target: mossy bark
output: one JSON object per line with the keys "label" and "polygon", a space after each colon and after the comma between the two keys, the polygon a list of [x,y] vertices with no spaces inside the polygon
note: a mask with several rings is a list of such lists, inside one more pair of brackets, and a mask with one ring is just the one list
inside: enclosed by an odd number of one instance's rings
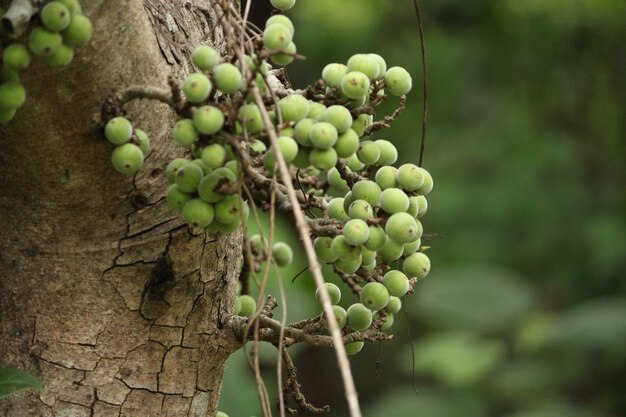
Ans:
{"label": "mossy bark", "polygon": [[133,123],[150,134],[153,146],[140,172],[130,178],[114,172],[110,162],[112,147],[97,128],[101,103],[111,92],[134,83],[167,87],[166,78],[172,73],[180,79],[190,70],[189,57],[194,46],[202,42],[224,47],[220,26],[207,1],[126,0],[122,2],[92,0],[83,2],[84,10],[94,24],[94,37],[88,46],[77,49],[74,61],[67,69],[53,69],[36,59],[22,77],[28,93],[27,101],[14,120],[0,130],[0,366],[24,368],[40,378],[46,387],[44,392],[25,392],[0,400],[0,415],[14,417],[41,416],[85,417],[214,416],[226,359],[239,345],[220,324],[232,309],[241,259],[241,234],[219,235],[190,231],[163,201],[167,186],[164,170],[170,159],[184,152],[169,139],[175,116],[165,105],[142,100],[127,106]]}

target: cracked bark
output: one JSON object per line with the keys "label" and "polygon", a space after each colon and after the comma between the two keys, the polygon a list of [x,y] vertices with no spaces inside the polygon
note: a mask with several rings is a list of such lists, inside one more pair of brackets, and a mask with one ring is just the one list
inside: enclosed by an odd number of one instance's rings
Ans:
{"label": "cracked bark", "polygon": [[88,46],[78,49],[73,65],[63,71],[49,68],[37,59],[23,76],[29,100],[11,123],[0,130],[0,365],[26,369],[42,379],[47,388],[44,393],[24,392],[0,401],[0,416],[15,417],[37,416],[78,417],[214,416],[226,359],[238,346],[231,333],[222,330],[219,324],[233,306],[241,255],[241,235],[219,236],[192,234],[166,206],[164,168],[181,150],[168,138],[174,115],[164,104],[141,101],[127,106],[135,125],[149,132],[154,146],[141,171],[133,179],[115,173],[110,164],[111,146],[97,133],[96,124],[102,102],[112,91],[135,83],[165,87],[168,74],[174,73],[180,78],[190,70],[189,57],[194,45],[207,41],[223,47],[220,29],[209,11],[209,1],[127,0],[123,7],[106,0],[84,2],[85,12],[94,22],[94,38]]}

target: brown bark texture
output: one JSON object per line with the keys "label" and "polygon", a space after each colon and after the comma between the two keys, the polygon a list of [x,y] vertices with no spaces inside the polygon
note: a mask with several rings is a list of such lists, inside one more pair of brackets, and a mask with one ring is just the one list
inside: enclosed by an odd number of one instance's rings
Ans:
{"label": "brown bark texture", "polygon": [[26,369],[43,380],[45,392],[25,392],[0,400],[0,416],[15,417],[39,416],[80,417],[214,416],[227,357],[239,347],[231,333],[222,329],[221,322],[233,309],[241,258],[241,232],[226,236],[190,231],[165,203],[165,167],[171,159],[184,153],[170,138],[174,115],[165,105],[141,99],[127,106],[134,125],[148,131],[153,146],[139,174],[129,177],[116,173],[109,162],[112,148],[97,128],[101,103],[115,90],[137,83],[167,88],[167,75],[174,74],[180,79],[191,70],[189,59],[193,47],[203,42],[223,47],[222,33],[208,0],[89,0],[81,3],[95,26],[91,44],[77,49],[74,61],[67,69],[53,69],[36,59],[22,77],[29,97],[13,121],[0,129],[0,366]]}

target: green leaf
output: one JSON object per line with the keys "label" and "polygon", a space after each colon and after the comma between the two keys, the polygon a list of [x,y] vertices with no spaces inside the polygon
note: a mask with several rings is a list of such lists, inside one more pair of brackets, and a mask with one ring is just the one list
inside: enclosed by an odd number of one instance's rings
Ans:
{"label": "green leaf", "polygon": [[466,387],[471,386],[479,382],[498,367],[504,359],[505,347],[501,341],[490,339],[481,338],[476,334],[464,331],[451,331],[443,333],[439,333],[429,336],[415,346],[415,368],[417,372],[429,374],[452,387]]}
{"label": "green leaf", "polygon": [[419,387],[419,394],[409,388],[403,388],[395,387],[376,398],[365,406],[364,415],[371,416],[400,416],[463,417],[481,417],[488,414],[485,403],[479,399],[465,396],[454,393],[448,393],[438,392],[427,388]]}
{"label": "green leaf", "polygon": [[598,298],[580,304],[561,314],[553,325],[552,330],[548,337],[547,344],[570,349],[575,348],[582,350],[598,349],[612,351],[623,351],[623,347],[626,342],[626,298]]}
{"label": "green leaf", "polygon": [[420,283],[417,289],[415,304],[420,316],[426,323],[482,331],[508,330],[522,319],[534,306],[534,296],[528,285],[516,274],[506,269],[490,266],[468,264],[468,265],[451,268],[443,268],[438,271],[434,270],[432,274]]}
{"label": "green leaf", "polygon": [[19,369],[11,368],[0,368],[0,398],[2,398],[25,389],[34,389],[42,391],[44,388],[43,384],[36,378],[27,372]]}

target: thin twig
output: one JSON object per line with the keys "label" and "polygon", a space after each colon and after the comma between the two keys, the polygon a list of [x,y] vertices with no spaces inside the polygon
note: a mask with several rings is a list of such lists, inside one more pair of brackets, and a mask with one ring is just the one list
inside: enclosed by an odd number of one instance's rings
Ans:
{"label": "thin twig", "polygon": [[[345,389],[351,417],[361,417],[361,413],[355,386],[346,352],[341,340],[341,336],[333,310],[331,301],[325,283],[312,241],[309,235],[307,225],[294,188],[289,170],[281,153],[276,151],[276,161],[280,170],[282,180],[287,189],[287,193],[292,205],[293,212],[298,230],[306,252],[317,287],[320,291],[320,296],[331,333],[337,358]],[[255,85],[252,90],[256,103],[259,108],[271,142],[275,149],[278,148],[278,139],[273,125],[258,89]]]}
{"label": "thin twig", "polygon": [[428,119],[428,82],[427,61],[423,27],[419,3],[419,0],[414,0],[414,5],[419,29],[420,41],[421,55],[423,67],[423,110],[422,133],[420,148],[419,160],[418,165],[422,166],[426,140],[426,134]]}

